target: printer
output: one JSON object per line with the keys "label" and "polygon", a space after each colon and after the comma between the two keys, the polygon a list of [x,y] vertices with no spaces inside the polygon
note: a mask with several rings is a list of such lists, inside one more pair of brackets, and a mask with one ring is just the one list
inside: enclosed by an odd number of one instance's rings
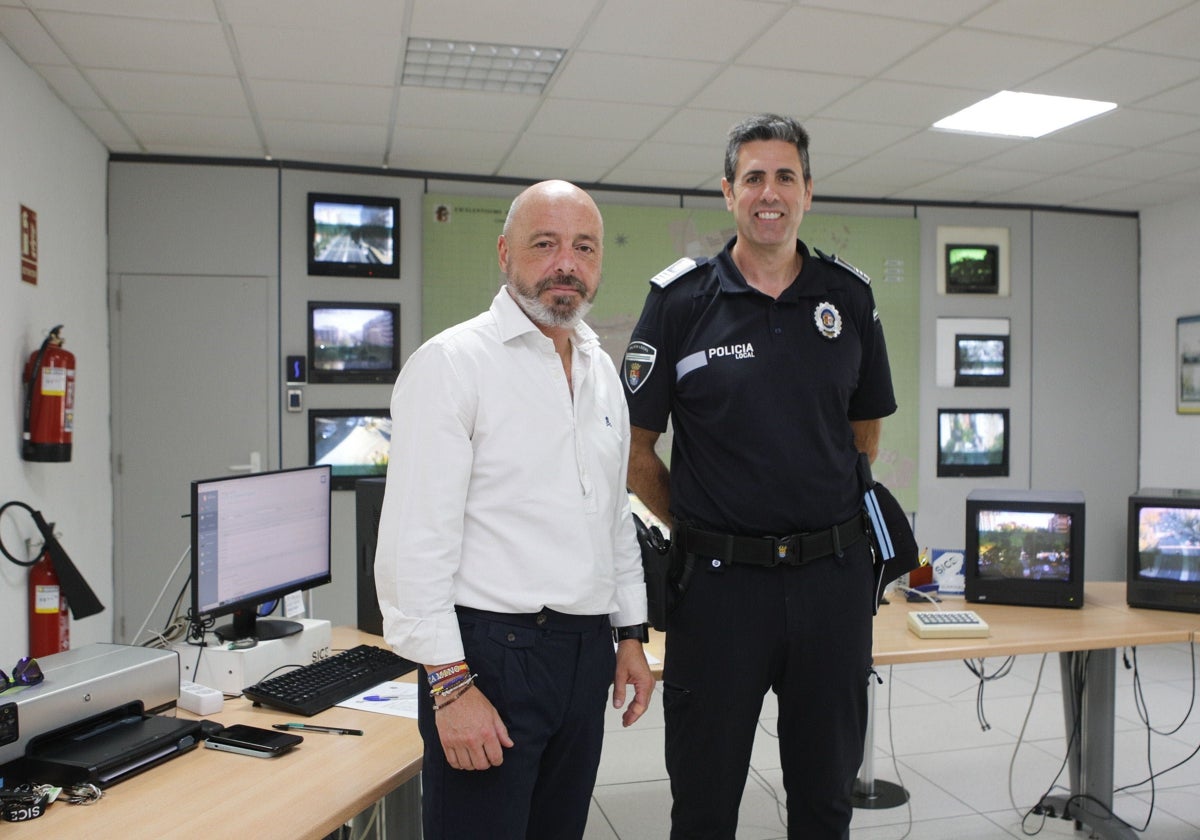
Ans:
{"label": "printer", "polygon": [[[45,677],[41,684],[0,692],[0,773],[20,768],[32,748],[37,753],[61,753],[60,734],[80,742],[81,727],[94,725],[108,716],[123,722],[125,731],[141,728],[128,725],[136,715],[149,721],[153,713],[174,708],[179,695],[180,673],[177,651],[114,644],[98,643],[39,658],[38,663]],[[146,757],[138,754],[140,738],[128,739],[130,755],[117,757],[110,763],[135,766],[147,764]],[[173,741],[175,749],[186,749],[194,733],[182,731],[195,721],[179,721],[175,729],[183,736]],[[163,753],[162,736],[153,750]],[[154,721],[150,725],[156,729],[164,725]]]}

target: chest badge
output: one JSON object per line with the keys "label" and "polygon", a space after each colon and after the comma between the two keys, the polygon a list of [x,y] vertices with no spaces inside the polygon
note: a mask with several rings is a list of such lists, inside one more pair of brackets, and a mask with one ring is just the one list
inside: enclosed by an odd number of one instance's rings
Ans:
{"label": "chest badge", "polygon": [[827,301],[822,301],[814,308],[814,323],[819,333],[826,338],[831,340],[835,339],[841,334],[843,325],[840,313],[834,305]]}
{"label": "chest badge", "polygon": [[657,353],[656,348],[641,340],[631,342],[628,346],[623,360],[622,371],[625,384],[630,393],[636,393],[649,376],[653,369]]}

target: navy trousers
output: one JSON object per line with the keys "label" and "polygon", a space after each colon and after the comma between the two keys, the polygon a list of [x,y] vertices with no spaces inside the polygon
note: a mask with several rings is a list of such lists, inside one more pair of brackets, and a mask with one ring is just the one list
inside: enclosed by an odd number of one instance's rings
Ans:
{"label": "navy trousers", "polygon": [[673,614],[667,634],[663,685],[667,765],[673,794],[671,840],[731,840],[735,837],[739,806],[747,778],[754,736],[766,691],[778,694],[778,736],[788,816],[788,837],[797,840],[846,840],[852,815],[851,792],[862,757],[867,714],[866,687],[871,662],[873,585],[870,549],[866,538],[845,549],[843,558],[820,558],[803,567],[730,565],[699,558],[690,587]]}
{"label": "navy trousers", "polygon": [[458,608],[467,664],[478,676],[475,684],[496,708],[516,745],[504,751],[503,764],[484,770],[456,770],[447,765],[429,702],[421,702],[418,723],[425,744],[422,777],[423,830],[425,840],[577,840],[583,836],[601,752],[606,702],[616,665],[608,616],[573,616],[546,610],[536,614],[510,615]]}

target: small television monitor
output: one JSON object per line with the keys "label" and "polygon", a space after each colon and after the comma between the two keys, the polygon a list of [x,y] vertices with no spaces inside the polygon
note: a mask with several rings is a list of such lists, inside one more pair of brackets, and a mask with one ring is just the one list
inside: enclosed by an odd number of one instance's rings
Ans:
{"label": "small television monitor", "polygon": [[955,340],[955,387],[1006,387],[1010,384],[1009,361],[1009,335],[957,334]]}
{"label": "small television monitor", "polygon": [[399,278],[399,200],[395,198],[308,193],[308,273],[312,275]]}
{"label": "small television monitor", "polygon": [[397,303],[311,301],[308,305],[308,382],[313,383],[393,383],[400,370],[400,307]]}
{"label": "small television monitor", "polygon": [[965,519],[964,598],[970,602],[1077,608],[1083,605],[1084,570],[1085,500],[1079,491],[1054,491],[977,489],[967,495]]}
{"label": "small television monitor", "polygon": [[1009,410],[1005,409],[940,408],[937,412],[937,476],[942,477],[1000,477],[1009,475]]}
{"label": "small television monitor", "polygon": [[945,273],[947,293],[985,294],[999,294],[999,247],[994,244],[945,244]]}
{"label": "small television monitor", "polygon": [[360,478],[386,476],[390,448],[391,426],[390,410],[386,409],[310,409],[308,414],[309,422],[309,464],[329,466],[332,471],[332,490],[352,490]]}
{"label": "small television monitor", "polygon": [[248,473],[191,482],[191,543],[192,609],[197,622],[232,615],[231,623],[216,626],[213,631],[223,641],[251,638],[261,640],[280,638],[302,631],[302,624],[288,620],[259,618],[258,607],[281,598],[289,593],[305,590],[331,582],[331,468],[327,466],[313,466],[267,472]]}
{"label": "small television monitor", "polygon": [[1127,542],[1127,603],[1132,606],[1200,613],[1200,490],[1143,488],[1129,497]]}

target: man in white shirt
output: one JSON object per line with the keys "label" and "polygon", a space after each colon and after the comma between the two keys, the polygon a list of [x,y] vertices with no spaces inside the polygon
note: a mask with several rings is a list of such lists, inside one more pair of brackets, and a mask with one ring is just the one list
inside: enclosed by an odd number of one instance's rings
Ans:
{"label": "man in white shirt", "polygon": [[421,703],[419,723],[425,746],[423,770],[423,818],[425,839],[582,838],[598,766],[608,685],[613,685],[613,705],[624,706],[628,684],[636,691],[622,718],[627,727],[644,713],[654,684],[644,654],[646,595],[625,483],[630,431],[622,386],[595,333],[582,322],[601,283],[603,224],[598,208],[585,192],[564,181],[546,181],[528,188],[514,200],[497,245],[500,268],[508,280],[487,311],[430,339],[408,359],[397,381],[391,403],[393,434],[375,568],[385,638],[399,654],[424,665],[430,697]]}

